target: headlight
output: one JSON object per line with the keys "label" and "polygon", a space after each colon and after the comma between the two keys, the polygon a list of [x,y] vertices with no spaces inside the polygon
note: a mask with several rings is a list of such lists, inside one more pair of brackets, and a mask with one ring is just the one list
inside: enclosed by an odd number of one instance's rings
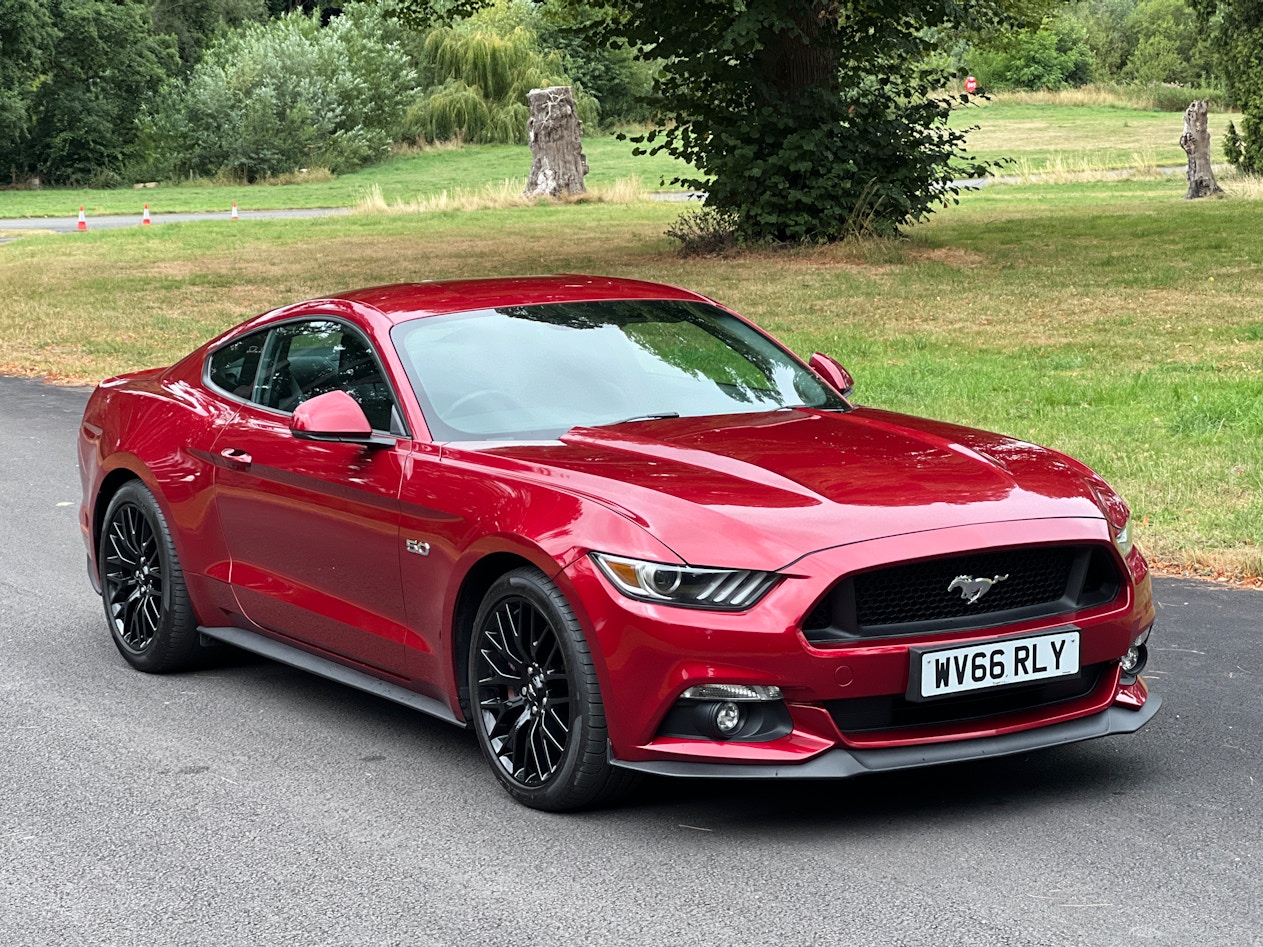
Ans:
{"label": "headlight", "polygon": [[751,607],[773,586],[779,577],[776,573],[748,570],[689,567],[631,559],[593,552],[591,556],[601,570],[620,592],[635,599],[679,606],[736,611]]}
{"label": "headlight", "polygon": [[1129,517],[1123,526],[1114,533],[1114,543],[1125,560],[1133,548],[1134,543],[1132,519]]}

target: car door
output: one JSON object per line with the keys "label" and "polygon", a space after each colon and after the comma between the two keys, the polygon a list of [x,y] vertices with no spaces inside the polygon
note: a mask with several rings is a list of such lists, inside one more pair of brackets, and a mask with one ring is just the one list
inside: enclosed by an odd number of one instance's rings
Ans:
{"label": "car door", "polygon": [[[399,492],[410,443],[402,427],[393,390],[367,337],[348,323],[331,316],[317,315],[275,326],[268,333],[260,365],[246,403],[219,436],[212,450],[217,466],[214,496],[231,559],[230,580],[243,615],[256,626],[403,678],[406,620],[400,574]],[[398,436],[393,448],[297,439],[289,429],[293,410],[305,400],[341,388],[359,401],[376,430]]]}

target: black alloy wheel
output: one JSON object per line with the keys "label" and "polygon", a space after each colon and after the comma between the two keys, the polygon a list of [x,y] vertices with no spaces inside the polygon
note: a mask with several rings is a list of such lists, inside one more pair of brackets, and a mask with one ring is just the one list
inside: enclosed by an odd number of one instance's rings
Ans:
{"label": "black alloy wheel", "polygon": [[102,595],[108,627],[119,652],[136,669],[156,673],[184,669],[192,664],[198,650],[196,627],[182,573],[166,521],[152,493],[138,481],[132,481],[121,487],[111,500],[104,517],[98,551]]}
{"label": "black alloy wheel", "polygon": [[489,590],[477,614],[468,656],[472,722],[481,748],[497,778],[513,797],[532,808],[562,812],[609,801],[631,783],[634,774],[614,768],[608,760],[606,724],[599,686],[586,639],[561,591],[535,568],[520,568],[503,575]]}

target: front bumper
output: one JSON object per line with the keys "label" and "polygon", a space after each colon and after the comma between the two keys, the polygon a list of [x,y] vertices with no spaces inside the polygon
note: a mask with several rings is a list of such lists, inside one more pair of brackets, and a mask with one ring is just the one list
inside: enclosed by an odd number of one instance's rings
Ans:
{"label": "front bumper", "polygon": [[858,750],[838,747],[797,765],[768,765],[661,760],[636,762],[611,758],[612,765],[641,772],[674,777],[771,779],[780,778],[807,779],[836,779],[958,762],[1003,757],[1118,734],[1133,733],[1149,722],[1162,706],[1160,695],[1151,695],[1139,710],[1116,705],[1096,715],[1028,730],[976,739],[869,750]]}
{"label": "front bumper", "polygon": [[[656,772],[763,777],[791,772],[810,778],[815,772],[835,776],[1013,752],[1140,728],[1158,709],[1142,682],[1122,682],[1118,660],[1155,616],[1147,570],[1138,552],[1121,565],[1131,577],[1114,601],[1082,611],[995,627],[833,643],[808,642],[799,629],[804,617],[841,575],[887,563],[952,554],[964,549],[1016,547],[1038,543],[1109,542],[1103,521],[1067,519],[953,528],[835,548],[803,558],[784,571],[787,578],[754,607],[743,613],[709,612],[633,601],[615,591],[586,556],[570,565],[558,579],[593,645],[604,700],[612,757],[619,765]],[[910,647],[982,642],[1002,637],[1037,634],[1069,626],[1081,632],[1081,666],[1093,669],[1095,684],[1068,699],[1009,707],[999,714],[944,719],[908,725],[850,727],[838,705],[901,697],[908,687]],[[788,733],[766,741],[693,738],[678,735],[663,723],[688,686],[712,682],[777,686],[793,725]]]}

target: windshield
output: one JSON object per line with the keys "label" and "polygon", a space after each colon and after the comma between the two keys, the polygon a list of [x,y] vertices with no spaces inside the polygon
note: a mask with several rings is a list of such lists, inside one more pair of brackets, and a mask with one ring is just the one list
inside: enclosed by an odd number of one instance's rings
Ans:
{"label": "windshield", "polygon": [[685,417],[757,412],[797,406],[843,410],[847,403],[778,345],[741,320],[713,306],[683,301],[636,300],[553,304],[481,310],[413,320],[396,326],[391,334],[436,440],[555,438],[576,426],[599,426],[658,417]]}

